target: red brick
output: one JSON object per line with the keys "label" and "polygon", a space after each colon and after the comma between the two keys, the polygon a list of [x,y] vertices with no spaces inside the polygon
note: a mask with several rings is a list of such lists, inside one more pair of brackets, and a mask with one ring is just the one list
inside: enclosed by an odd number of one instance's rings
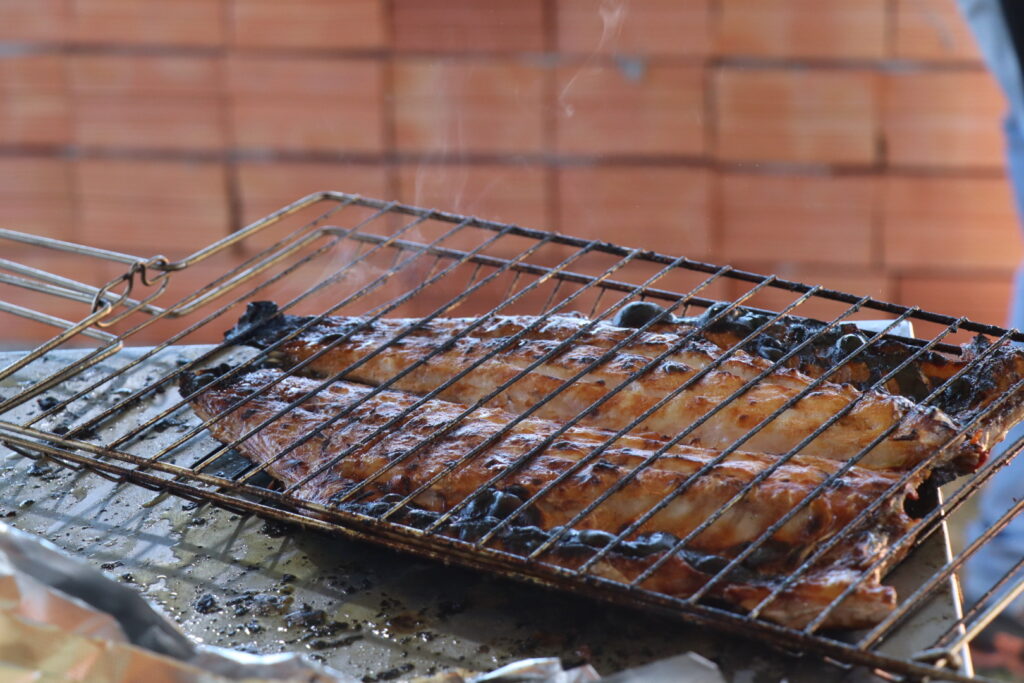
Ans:
{"label": "red brick", "polygon": [[68,0],[0,0],[0,39],[10,41],[60,41],[67,35],[69,18]]}
{"label": "red brick", "polygon": [[902,0],[896,3],[895,32],[895,57],[906,59],[937,61],[980,61],[977,47],[967,23],[958,8],[955,0]]}
{"label": "red brick", "polygon": [[243,147],[330,152],[352,151],[361,152],[377,152],[383,150],[383,66],[378,62],[360,59],[329,60],[258,57],[233,57],[228,62],[231,118],[236,144]]}
{"label": "red brick", "polygon": [[65,57],[54,54],[40,54],[38,55],[17,56],[0,58],[0,87],[5,93],[16,92],[59,91],[66,87],[65,68]]}
{"label": "red brick", "polygon": [[71,139],[70,115],[64,71],[64,58],[57,55],[34,55],[0,58],[0,144],[27,145],[66,144]]}
{"label": "red brick", "polygon": [[892,164],[923,165],[949,167],[977,166],[998,167],[1002,165],[1003,142],[1001,121],[1006,107],[1005,100],[991,76],[983,72],[922,72],[893,73],[884,75],[883,126],[889,160]]}
{"label": "red brick", "polygon": [[544,169],[533,166],[524,166],[421,164],[401,166],[399,170],[399,199],[406,203],[503,222],[510,222],[534,228],[544,228],[550,225]]}
{"label": "red brick", "polygon": [[483,62],[453,62],[438,60],[409,59],[397,62],[394,73],[395,137],[397,147],[404,151],[429,151],[455,155],[468,152],[485,153],[529,153],[543,151],[544,72],[541,68],[511,61]]}
{"label": "red brick", "polygon": [[722,178],[720,204],[722,258],[726,261],[766,260],[793,263],[834,263],[866,266],[872,261],[873,225],[877,195],[877,185],[874,178],[725,174]]}
{"label": "red brick", "polygon": [[908,276],[899,279],[899,304],[920,306],[923,310],[946,314],[957,317],[965,315],[975,321],[1002,326],[1006,323],[1011,287],[1011,272],[1005,272],[989,275],[945,273],[932,275]]}
{"label": "red brick", "polygon": [[675,255],[703,258],[710,252],[710,204],[711,180],[708,171],[696,169],[649,167],[599,167],[565,168],[559,171],[559,230],[570,234],[647,248]]}
{"label": "red brick", "polygon": [[8,197],[2,195],[2,205],[0,205],[0,226],[9,229],[32,234],[64,240],[73,240],[73,230],[74,217],[70,197],[66,196],[58,198],[43,198],[20,196]]}
{"label": "red brick", "polygon": [[387,170],[381,166],[304,163],[264,163],[252,162],[240,164],[237,171],[238,185],[242,206],[243,222],[249,223],[265,216],[313,192],[331,190],[360,194],[377,199],[389,196]]}
{"label": "red brick", "polygon": [[191,149],[221,149],[224,145],[223,105],[219,90],[221,81],[220,64],[215,59],[178,57],[79,56],[72,59],[72,86],[75,96],[76,122],[76,139],[81,145],[135,148]]}
{"label": "red brick", "polygon": [[222,164],[199,162],[106,161],[81,161],[76,168],[79,208],[79,237],[82,242],[144,256],[164,252],[171,258],[179,258],[204,246],[227,234],[229,230],[225,170]]}
{"label": "red brick", "polygon": [[874,74],[864,71],[813,69],[746,69],[724,68],[716,73],[717,153],[719,158],[731,161],[761,161],[870,164],[876,160],[877,100],[877,82]]}
{"label": "red brick", "polygon": [[705,55],[710,51],[711,21],[711,2],[707,0],[646,0],[640,3],[621,3],[621,7],[610,3],[596,3],[591,0],[557,0],[558,47],[561,51],[585,54]]}
{"label": "red brick", "polygon": [[356,98],[362,94],[371,99],[379,90],[380,67],[378,63],[370,59],[350,58],[335,59],[316,57],[305,58],[233,56],[228,62],[228,87],[231,93],[249,96],[255,95],[306,97],[322,96],[326,97],[345,96]]}
{"label": "red brick", "polygon": [[73,239],[73,222],[70,181],[70,169],[68,163],[61,160],[28,158],[0,158],[0,177],[3,181],[0,185],[0,226],[23,232],[66,240]]}
{"label": "red brick", "polygon": [[231,13],[234,44],[247,47],[314,49],[352,49],[382,47],[386,42],[385,20],[382,0],[306,0],[299,6],[289,0],[231,0]]}
{"label": "red brick", "polygon": [[19,93],[15,95],[0,95],[0,144],[46,145],[51,144],[65,144],[70,141],[71,131],[66,97],[62,94],[46,93]]}
{"label": "red brick", "polygon": [[71,0],[74,25],[74,35],[77,41],[84,43],[117,44],[158,44],[192,46],[222,44],[225,38],[224,0],[175,0],[171,2],[147,2],[135,0]]}
{"label": "red brick", "polygon": [[886,0],[763,0],[722,0],[717,46],[717,53],[730,56],[782,57],[797,58],[855,58],[868,59],[884,57],[887,22]]}
{"label": "red brick", "polygon": [[[737,268],[766,275],[773,274],[782,279],[844,292],[860,297],[866,295],[880,301],[892,301],[894,290],[891,276],[881,269],[865,268],[827,268],[822,266],[781,263],[754,262],[750,263],[735,263]],[[838,302],[818,296],[813,296],[790,312],[795,315],[827,320],[835,318],[849,308],[849,304]],[[744,301],[744,305],[775,311],[780,311],[802,295],[776,287],[768,286]],[[754,284],[738,280],[731,280],[731,296],[735,299],[754,288]],[[892,318],[890,315],[864,308],[863,311],[850,316],[849,320]]]}
{"label": "red brick", "polygon": [[541,51],[545,49],[543,0],[521,0],[505,3],[482,3],[471,0],[396,0],[392,5],[395,47],[399,50],[434,52],[452,51],[456,52],[479,51],[487,52],[504,51]]}
{"label": "red brick", "polygon": [[891,177],[886,180],[883,207],[884,260],[889,266],[944,269],[952,267],[991,268],[1011,268],[1021,260],[1019,224],[1012,204],[1009,185],[1005,179]]}
{"label": "red brick", "polygon": [[70,191],[69,167],[65,161],[53,159],[22,157],[0,157],[0,177],[4,178],[0,186],[0,196],[28,196],[42,198],[47,198],[67,195]]}
{"label": "red brick", "polygon": [[616,67],[566,66],[558,69],[558,93],[555,105],[557,118],[557,148],[560,153],[616,155],[699,155],[705,151],[703,71],[699,67],[651,65],[632,73]]}
{"label": "red brick", "polygon": [[222,196],[224,167],[220,164],[204,162],[111,160],[85,160],[78,162],[75,170],[77,186],[84,199],[108,199],[112,200],[172,202],[180,200],[186,202],[193,198],[204,201]]}
{"label": "red brick", "polygon": [[219,94],[222,81],[221,65],[218,59],[203,57],[102,55],[77,55],[71,59],[71,85],[76,92],[138,96],[145,95],[208,96]]}
{"label": "red brick", "polygon": [[149,97],[127,98],[83,96],[77,99],[75,133],[77,142],[83,146],[181,150],[203,150],[220,149],[225,145],[220,101],[213,100]]}

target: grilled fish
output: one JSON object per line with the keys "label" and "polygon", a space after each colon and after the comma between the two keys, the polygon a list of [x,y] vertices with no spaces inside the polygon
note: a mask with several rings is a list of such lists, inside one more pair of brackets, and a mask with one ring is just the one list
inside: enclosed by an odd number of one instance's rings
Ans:
{"label": "grilled fish", "polygon": [[[1024,351],[1009,343],[991,350],[991,342],[981,335],[962,345],[958,355],[952,356],[934,351],[922,351],[919,347],[891,336],[882,337],[861,350],[853,360],[845,361],[846,356],[868,343],[867,336],[852,323],[841,324],[827,331],[823,322],[795,316],[784,316],[764,329],[743,345],[744,350],[773,362],[808,340],[812,341],[785,362],[787,366],[815,378],[834,368],[830,381],[851,385],[860,390],[867,390],[893,371],[895,375],[884,383],[884,390],[919,402],[942,387],[931,402],[961,426],[978,419],[973,431],[977,443],[987,449],[1001,441],[1012,426],[1024,418],[1024,391],[1015,391],[997,410],[987,411],[993,402],[1011,390],[1014,384],[1024,378]],[[699,327],[701,335],[724,350],[733,347],[770,320],[770,313],[739,307],[711,322],[726,304],[718,303],[699,316],[675,319],[674,323],[654,325],[656,330],[676,328],[678,334]],[[658,307],[646,304],[642,307],[626,307],[616,319],[616,323],[639,327],[656,312]],[[963,370],[967,370],[948,386],[942,385]]]}
{"label": "grilled fish", "polygon": [[[466,406],[434,399],[412,408],[419,399],[404,392],[380,391],[351,382],[334,382],[287,411],[288,405],[318,390],[319,381],[264,368],[231,380],[215,380],[203,387],[203,378],[185,374],[181,388],[216,438],[229,443],[256,429],[238,448],[303,500],[377,517],[404,497],[423,489],[391,520],[423,528],[473,495],[477,496],[441,528],[444,535],[472,541],[504,520],[505,528],[492,539],[495,548],[526,555],[614,485],[621,485],[539,559],[568,569],[579,566],[662,499],[670,502],[590,568],[595,574],[629,583],[660,558],[664,564],[640,585],[675,597],[691,594],[839,468],[833,460],[797,455],[751,488],[734,506],[668,558],[669,549],[778,460],[774,456],[736,451],[698,477],[691,477],[721,452],[689,446],[672,446],[648,468],[637,467],[665,442],[640,436],[622,436],[597,457],[587,455],[614,435],[606,431],[575,426],[554,439],[558,423],[528,417],[501,434],[514,417],[499,409],[481,407],[459,422]],[[897,483],[897,474],[853,467],[826,488],[709,592],[715,598],[737,607],[753,607],[818,544],[843,531],[848,537],[764,611],[765,618],[798,628],[811,620],[913,523],[904,508],[925,473],[897,490],[867,525],[853,530],[850,520]],[[875,572],[827,616],[826,626],[857,628],[876,623],[895,606],[896,594]],[[527,507],[522,504],[547,486],[547,490]],[[282,416],[259,429],[261,424],[283,410]],[[390,423],[382,436],[376,430]]]}
{"label": "grilled fish", "polygon": [[[984,458],[984,450],[976,441],[957,435],[957,424],[937,408],[922,408],[907,399],[882,392],[860,392],[852,387],[825,382],[752,434],[755,427],[813,381],[797,369],[775,369],[748,388],[743,386],[771,368],[768,361],[740,350],[724,360],[722,350],[712,342],[673,331],[644,332],[605,362],[564,387],[564,382],[582,371],[634,331],[601,322],[561,352],[522,373],[588,322],[582,317],[551,316],[516,342],[503,348],[509,337],[525,330],[536,317],[496,317],[456,341],[453,336],[474,321],[470,319],[402,319],[324,318],[277,348],[289,364],[309,359],[307,371],[330,377],[344,370],[348,379],[378,386],[404,373],[389,387],[422,395],[437,389],[464,370],[469,372],[437,394],[439,398],[469,403],[483,399],[506,382],[512,385],[489,400],[488,405],[518,414],[533,409],[537,417],[564,422],[578,417],[580,425],[620,431],[673,392],[679,391],[634,427],[633,432],[663,438],[677,436],[714,409],[719,409],[683,439],[686,444],[722,449],[743,437],[746,451],[785,454],[852,402],[852,409],[799,451],[841,461],[854,457],[889,428],[894,428],[857,463],[873,469],[907,469],[929,458],[939,474],[972,472]],[[311,319],[274,314],[264,303],[254,305],[229,334],[229,339],[265,347]],[[652,359],[667,352],[664,358],[639,378],[633,376]],[[720,360],[720,364],[695,382],[694,375]],[[726,401],[733,393],[743,390],[738,399]],[[606,401],[600,406],[587,411],[598,400]],[[416,364],[436,351],[428,362]]]}

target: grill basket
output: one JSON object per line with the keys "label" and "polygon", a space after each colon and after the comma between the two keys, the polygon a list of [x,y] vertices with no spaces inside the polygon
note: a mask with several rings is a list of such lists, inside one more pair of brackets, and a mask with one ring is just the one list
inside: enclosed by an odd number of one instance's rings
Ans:
{"label": "grill basket", "polygon": [[[914,323],[918,355],[934,350],[959,354],[957,343],[976,333],[988,335],[995,348],[1024,340],[1024,335],[989,325],[689,259],[334,192],[312,194],[180,261],[158,256],[144,258],[5,231],[0,236],[10,254],[64,253],[111,278],[99,287],[25,265],[24,260],[0,259],[0,318],[14,316],[48,331],[49,339],[0,372],[3,381],[59,349],[70,349],[61,369],[25,387],[0,404],[0,441],[15,451],[195,501],[387,545],[392,548],[674,616],[773,644],[789,651],[812,651],[842,666],[865,666],[881,675],[974,681],[964,647],[1024,589],[1017,575],[1024,559],[974,607],[918,633],[911,650],[902,641],[938,596],[957,592],[955,575],[963,563],[1017,514],[1024,501],[1012,505],[992,528],[954,554],[940,552],[925,572],[914,571],[895,611],[870,631],[841,634],[820,631],[818,619],[803,629],[784,627],[756,618],[768,601],[745,613],[715,606],[702,591],[690,598],[677,598],[618,581],[544,562],[543,549],[522,555],[389,521],[398,507],[376,516],[306,502],[273,484],[263,467],[253,465],[213,439],[176,391],[182,372],[228,362],[237,368],[263,361],[273,350],[242,350],[222,340],[250,301],[273,300],[290,314],[382,317],[470,317],[482,322],[496,315],[582,313],[594,321],[611,319],[631,301],[656,301],[678,316],[698,313],[719,302],[720,316],[741,307],[768,313],[753,334],[788,314],[826,320],[821,335],[857,319],[888,319],[870,338],[875,341]],[[945,523],[1021,448],[1016,443],[974,473],[944,486],[938,501],[874,566],[887,571],[895,554],[912,547],[909,563],[946,535]],[[155,448],[148,439],[173,420],[185,427],[169,446]],[[987,410],[995,410],[1024,385],[1016,383]],[[796,575],[839,540],[816,549]],[[739,558],[718,571],[712,584],[737,568]],[[786,520],[781,521],[752,544],[751,552]],[[128,347],[146,347],[130,355],[118,353]],[[575,334],[552,353],[572,345]],[[915,357],[878,381],[880,385]],[[801,506],[823,490],[824,482]]]}

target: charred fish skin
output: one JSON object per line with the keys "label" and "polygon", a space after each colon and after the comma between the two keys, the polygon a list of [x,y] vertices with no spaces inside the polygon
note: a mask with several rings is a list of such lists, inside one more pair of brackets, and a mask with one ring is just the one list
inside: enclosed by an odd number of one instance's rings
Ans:
{"label": "charred fish skin", "polygon": [[[826,322],[792,315],[785,315],[772,322],[773,314],[741,306],[729,307],[728,302],[716,302],[698,315],[665,319],[665,313],[658,313],[660,306],[644,301],[644,308],[631,309],[635,304],[625,307],[615,319],[616,324],[628,327],[639,327],[648,320],[659,318],[682,329],[699,329],[704,337],[724,349],[740,344],[749,335],[757,333],[741,347],[748,352],[774,362],[802,344],[807,344],[786,361],[787,366],[816,378],[831,369],[836,369],[831,379],[838,383],[850,384],[860,390],[868,390],[920,349],[891,336],[882,337],[863,349],[870,335],[851,322],[844,322],[830,328]],[[955,372],[953,360],[937,352],[925,351],[885,384],[885,390],[920,402]],[[845,360],[854,351],[860,352],[853,360]],[[943,406],[948,413],[951,406]]]}
{"label": "charred fish skin", "polygon": [[[811,342],[788,361],[787,366],[815,378],[837,367],[830,380],[866,391],[912,356],[914,360],[884,385],[885,391],[919,402],[984,352],[991,343],[982,334],[963,346],[960,357],[954,358],[935,351],[924,351],[893,336],[884,336],[861,351],[853,361],[844,360],[868,341],[868,336],[853,323],[842,323],[828,330],[826,322],[787,314],[768,326],[743,346],[744,351],[773,362],[810,338]],[[650,302],[639,302],[625,306],[611,323],[601,323],[580,339],[581,343],[609,347],[652,318],[662,318],[649,328],[649,334],[684,335],[695,330],[722,350],[728,350],[770,320],[771,314],[739,306],[719,318],[726,302],[719,302],[698,315],[683,317],[670,316],[664,308]],[[963,425],[1012,384],[1024,377],[1024,350],[1015,345],[1004,345],[941,393],[931,404]],[[226,337],[262,348],[315,318],[279,314],[275,303],[254,301]],[[563,341],[588,322],[587,317],[572,312],[555,316],[526,338]],[[506,337],[518,333],[535,321],[532,316],[498,316],[474,335],[487,338]],[[351,331],[342,321],[351,321],[352,327],[360,324],[360,318],[328,318],[337,328],[338,335]],[[1019,405],[1007,409],[1016,415],[1010,426],[1024,416]],[[997,443],[1008,427],[985,439],[987,443]],[[468,324],[470,319],[451,319],[455,327]]]}
{"label": "charred fish skin", "polygon": [[[825,382],[806,393],[812,379],[794,369],[770,369],[770,362],[740,350],[723,359],[721,348],[701,337],[687,339],[667,325],[640,334],[600,366],[586,371],[601,355],[635,331],[599,322],[568,348],[525,373],[527,367],[589,324],[582,316],[549,316],[541,321],[531,316],[497,316],[477,325],[470,335],[451,341],[457,333],[475,322],[470,319],[417,319],[307,318],[272,315],[264,326],[243,319],[235,329],[249,327],[245,343],[266,346],[307,324],[309,328],[281,344],[277,352],[293,364],[306,360],[307,371],[330,377],[350,367],[347,378],[378,386],[409,370],[392,388],[419,394],[431,392],[466,370],[465,375],[438,395],[443,399],[474,403],[506,383],[512,384],[488,404],[518,414],[538,406],[537,417],[563,421],[579,418],[582,425],[619,431],[671,393],[674,397],[633,428],[635,432],[671,438],[718,409],[686,437],[685,443],[723,449],[744,438],[742,449],[779,454],[792,450],[842,409],[848,413],[800,449],[803,453],[843,460],[856,456],[863,467],[908,469],[927,459],[939,474],[973,472],[985,455],[981,446],[956,432],[958,425],[936,408],[922,408],[907,399],[882,392],[860,392],[852,387]],[[751,435],[752,428],[803,392],[800,399]],[[637,380],[631,377],[652,359],[668,352],[664,360]],[[879,434],[896,428],[861,456]],[[563,387],[564,381],[585,370],[581,379]],[[699,372],[718,363],[697,382],[690,381]],[[748,386],[762,371],[768,374],[754,385]],[[600,409],[587,411],[595,402],[604,400]],[[520,332],[524,336],[511,345],[509,339]],[[726,403],[738,391],[743,395]]]}
{"label": "charred fish skin", "polygon": [[[498,409],[480,408],[443,437],[428,440],[435,430],[461,414],[463,406],[433,399],[414,409],[383,438],[373,438],[374,430],[412,406],[417,397],[387,390],[370,397],[370,387],[337,381],[243,441],[238,449],[306,501],[377,514],[382,511],[367,508],[409,495],[442,473],[451,463],[499,432],[512,417]],[[510,472],[484,499],[466,506],[442,533],[469,541],[516,509],[521,502],[550,484],[550,490],[493,540],[496,547],[513,552],[528,550],[530,542],[560,526],[635,469],[662,442],[626,435],[598,459],[580,466],[581,460],[610,435],[597,429],[572,428],[544,449],[542,445],[559,425],[533,418],[524,420],[477,455],[420,492],[407,512],[409,524],[421,527],[486,485],[498,472]],[[642,586],[675,596],[689,595],[839,467],[833,461],[799,455],[752,488],[740,502],[693,539],[686,552],[671,556]],[[752,606],[769,593],[780,577],[797,565],[816,544],[843,531],[855,515],[899,478],[894,474],[853,468],[769,539],[766,551],[715,586],[711,595],[737,606]],[[709,471],[592,568],[597,575],[629,582],[639,577],[664,551],[665,538],[682,538],[776,459],[766,455],[737,452]],[[718,453],[706,449],[677,446],[602,503],[541,560],[563,568],[576,568],[656,501],[670,494]],[[202,388],[191,374],[183,378],[183,392],[196,393],[191,405],[203,420],[215,417],[246,396],[242,406],[213,421],[209,429],[220,441],[231,442],[318,386],[317,381],[266,369]],[[878,551],[879,528],[896,536],[911,526],[901,501],[914,495],[910,484],[861,531],[851,530],[845,552],[821,562],[766,612],[767,618],[788,625],[806,624],[866,566],[864,557]],[[829,626],[858,627],[875,623],[895,605],[895,593],[872,576],[829,616]],[[295,441],[323,426],[328,415],[347,416],[282,456]],[[357,485],[363,489],[347,503],[343,500]],[[273,380],[281,380],[261,395],[256,391]],[[513,467],[534,448],[539,453]],[[331,464],[345,450],[353,451]]]}

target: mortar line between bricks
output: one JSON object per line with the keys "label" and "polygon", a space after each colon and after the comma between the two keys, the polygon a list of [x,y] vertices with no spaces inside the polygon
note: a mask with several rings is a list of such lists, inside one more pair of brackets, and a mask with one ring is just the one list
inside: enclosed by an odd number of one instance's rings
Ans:
{"label": "mortar line between bricks", "polygon": [[[381,160],[381,165],[385,167],[385,183],[392,198],[399,198],[401,189],[398,164],[393,159],[397,152],[397,99],[395,89],[396,81],[394,51],[390,49],[383,65],[381,95],[381,108],[383,132],[382,146],[389,160]],[[394,6],[393,0],[383,0],[381,11],[385,13],[384,29],[386,33],[385,38],[385,45],[394,45],[396,33]]]}
{"label": "mortar line between bricks", "polygon": [[232,55],[290,59],[436,59],[448,61],[513,61],[534,64],[541,60],[570,65],[584,61],[614,68],[623,57],[642,59],[650,65],[701,66],[755,69],[798,68],[809,69],[903,71],[968,71],[986,73],[986,68],[979,60],[965,59],[936,60],[899,58],[818,58],[728,55],[679,55],[634,53],[612,54],[578,52],[494,51],[395,50],[390,48],[348,49],[294,48],[228,46],[134,45],[116,43],[36,42],[0,41],[0,59],[65,51],[69,54],[90,55],[156,57],[218,57]]}
{"label": "mortar line between bricks", "polygon": [[723,172],[759,175],[801,175],[825,177],[842,176],[876,176],[897,177],[1002,179],[1006,175],[1001,167],[943,167],[906,165],[891,165],[881,170],[876,164],[814,164],[745,160],[724,162],[701,156],[679,155],[569,155],[529,154],[515,155],[460,153],[458,157],[440,157],[431,152],[357,153],[329,153],[255,149],[231,149],[224,151],[199,150],[191,151],[155,149],[82,147],[75,145],[60,146],[0,145],[0,158],[51,158],[69,160],[112,160],[210,162],[276,162],[369,165],[422,163],[451,166],[498,165],[521,166],[528,165],[568,167],[593,165],[631,167],[685,167]]}
{"label": "mortar line between bricks", "polygon": [[[80,226],[82,211],[81,190],[78,169],[70,162],[65,170],[65,178],[68,183],[69,203],[71,212],[69,225],[64,238],[70,241],[79,241]],[[63,92],[69,118],[68,125],[68,133],[73,144],[77,138],[77,98],[72,84],[73,79],[71,55],[64,49],[62,53],[62,72],[64,77]]]}
{"label": "mortar line between bricks", "polygon": [[[229,71],[228,52],[218,60],[218,77],[220,88],[220,106],[221,128],[225,150],[233,149],[235,137],[233,104],[228,72]],[[230,154],[225,154],[225,187],[228,217],[227,232],[233,232],[243,228],[242,203],[238,164],[237,160],[232,158]],[[233,42],[234,36],[233,13],[233,0],[229,0],[221,6],[225,45],[230,46]]]}
{"label": "mortar line between bricks", "polygon": [[[543,83],[544,91],[544,145],[549,157],[557,158],[558,79],[556,66],[550,63],[545,70]],[[547,192],[547,219],[552,229],[560,231],[567,229],[562,223],[562,210],[561,181],[558,166],[548,161],[544,166],[544,180]],[[544,14],[545,48],[550,55],[558,54],[558,25],[556,0],[544,0],[543,9]]]}

